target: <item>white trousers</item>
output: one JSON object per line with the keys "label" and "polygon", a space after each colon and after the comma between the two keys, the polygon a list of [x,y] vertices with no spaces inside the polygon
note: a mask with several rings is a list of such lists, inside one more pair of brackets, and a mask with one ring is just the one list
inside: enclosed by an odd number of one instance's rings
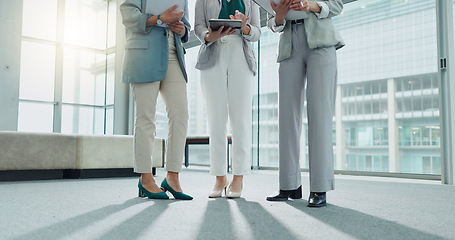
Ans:
{"label": "white trousers", "polygon": [[231,153],[232,161],[232,171],[234,175],[244,175],[250,173],[251,165],[252,137],[252,85],[254,77],[253,73],[249,68],[243,52],[243,41],[241,36],[235,34],[223,37],[220,41],[220,50],[216,65],[210,68],[201,71],[201,83],[207,106],[207,115],[210,141],[209,145],[210,151],[210,175],[223,176],[227,174],[227,124],[229,116],[232,132],[232,149]]}
{"label": "white trousers", "polygon": [[157,97],[160,92],[166,106],[167,116],[169,120],[168,125],[168,134],[166,154],[166,171],[176,172],[180,172],[182,168],[185,144],[187,133],[188,118],[187,87],[176,53],[172,33],[169,37],[170,52],[168,70],[164,80],[157,82],[131,83],[136,103],[136,113],[134,139],[134,171],[138,173],[152,173],[152,159],[154,148],[155,132],[156,126],[155,121]]}

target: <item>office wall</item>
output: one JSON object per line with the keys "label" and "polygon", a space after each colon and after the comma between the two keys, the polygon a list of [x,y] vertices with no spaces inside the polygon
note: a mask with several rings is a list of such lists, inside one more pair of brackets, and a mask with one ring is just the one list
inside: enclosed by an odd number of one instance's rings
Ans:
{"label": "office wall", "polygon": [[21,43],[22,21],[22,1],[16,1],[0,0],[0,31],[1,35],[0,40],[0,131],[17,131],[18,115],[19,94]]}

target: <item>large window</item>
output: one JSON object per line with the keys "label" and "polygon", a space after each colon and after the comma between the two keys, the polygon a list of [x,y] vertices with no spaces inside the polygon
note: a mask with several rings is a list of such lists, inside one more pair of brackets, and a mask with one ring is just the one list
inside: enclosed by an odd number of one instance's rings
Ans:
{"label": "large window", "polygon": [[54,132],[94,134],[113,134],[113,106],[115,55],[114,51],[115,41],[116,5],[115,1],[71,0],[44,0],[40,1],[24,0],[23,15],[21,62],[19,118],[18,131]]}
{"label": "large window", "polygon": [[[345,155],[336,157],[345,159],[347,170],[440,174],[440,170],[431,166],[440,166],[439,131],[439,116],[437,72],[437,47],[435,2],[431,0],[403,1],[376,1],[364,0],[346,4],[343,13],[334,19],[336,25],[346,42],[346,47],[338,51],[339,75],[343,113],[341,120],[345,130]],[[425,160],[427,168],[421,167]],[[407,159],[420,159],[411,162]]]}

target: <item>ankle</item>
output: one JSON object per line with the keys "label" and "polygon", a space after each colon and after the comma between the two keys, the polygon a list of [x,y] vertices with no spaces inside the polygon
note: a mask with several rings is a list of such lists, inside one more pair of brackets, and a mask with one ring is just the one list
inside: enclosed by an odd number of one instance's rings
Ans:
{"label": "ankle", "polygon": [[243,183],[243,175],[234,175],[233,179],[232,180],[232,184],[238,184],[242,185]]}
{"label": "ankle", "polygon": [[168,171],[166,176],[166,180],[169,181],[173,182],[177,181],[178,183],[179,179],[179,173],[177,172],[170,172]]}
{"label": "ankle", "polygon": [[227,181],[227,176],[225,175],[223,176],[216,176],[216,180],[215,185],[224,185]]}
{"label": "ankle", "polygon": [[150,173],[142,173],[141,176],[140,180],[142,184],[155,184],[155,180],[152,174]]}
{"label": "ankle", "polygon": [[173,189],[178,192],[180,192],[182,191],[179,180],[179,173],[177,172],[168,172],[166,178],[166,180],[169,186]]}

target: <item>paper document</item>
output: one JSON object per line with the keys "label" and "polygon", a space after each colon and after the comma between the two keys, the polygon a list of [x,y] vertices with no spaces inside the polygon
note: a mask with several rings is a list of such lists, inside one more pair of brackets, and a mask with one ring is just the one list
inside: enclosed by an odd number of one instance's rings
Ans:
{"label": "paper document", "polygon": [[146,13],[154,15],[159,15],[163,13],[164,11],[173,6],[177,3],[178,7],[176,10],[182,10],[184,6],[185,2],[185,0],[146,0],[146,8],[145,13]]}
{"label": "paper document", "polygon": [[[285,17],[286,20],[295,20],[308,18],[308,16],[307,12],[303,11],[298,11],[290,10],[286,16]],[[270,14],[274,16],[275,16],[275,13],[272,8],[270,2],[270,0],[252,0]],[[277,4],[281,1],[279,0],[271,0],[276,4]]]}

